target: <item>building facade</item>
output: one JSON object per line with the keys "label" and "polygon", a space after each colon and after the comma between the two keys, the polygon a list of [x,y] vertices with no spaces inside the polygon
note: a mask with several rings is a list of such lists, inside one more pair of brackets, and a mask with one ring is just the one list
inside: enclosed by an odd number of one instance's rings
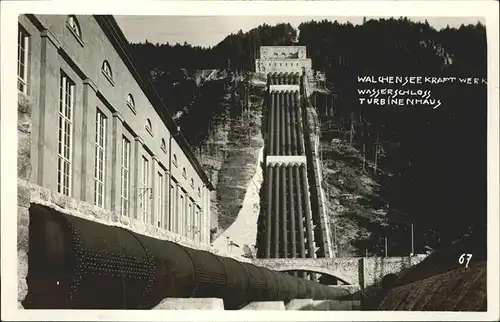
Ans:
{"label": "building facade", "polygon": [[113,17],[85,15],[20,15],[18,21],[18,89],[20,100],[31,102],[30,112],[29,169],[24,178],[32,189],[48,190],[51,194],[68,198],[75,202],[85,204],[95,212],[102,211],[109,213],[119,224],[146,235],[174,235],[183,240],[206,245],[210,243],[210,192],[213,187],[147,76],[138,71],[127,48],[127,41]]}
{"label": "building facade", "polygon": [[260,46],[260,58],[256,60],[256,72],[264,74],[273,73],[297,73],[301,74],[304,72],[308,75],[312,73],[312,62],[310,58],[307,58],[307,53],[306,46]]}

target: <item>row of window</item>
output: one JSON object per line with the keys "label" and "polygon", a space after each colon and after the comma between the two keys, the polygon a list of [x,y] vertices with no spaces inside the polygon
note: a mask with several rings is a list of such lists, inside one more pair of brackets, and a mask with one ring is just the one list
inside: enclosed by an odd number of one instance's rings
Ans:
{"label": "row of window", "polygon": [[[17,83],[17,87],[20,92],[27,93],[28,85],[28,58],[29,34],[19,25],[18,44]],[[81,29],[75,16],[69,16],[67,22],[68,25],[77,37],[81,37]],[[102,65],[102,73],[112,82],[113,80],[113,73],[108,61],[106,59]],[[135,113],[136,113],[134,97],[129,93],[127,96],[126,105]],[[153,126],[151,119],[147,118],[145,128],[152,137],[153,135]],[[167,147],[165,139],[162,137],[160,147],[163,152],[167,153]],[[177,157],[174,153],[173,158],[173,163],[176,168],[177,166]],[[186,170],[184,167],[183,172],[183,176],[187,178]],[[192,178],[192,186],[194,189],[194,181]]]}
{"label": "row of window", "polygon": [[[172,216],[166,215],[163,201],[164,195],[164,177],[161,172],[157,172],[154,191],[149,186],[149,160],[143,155],[141,167],[141,191],[139,200],[140,204],[141,218],[144,222],[148,222],[148,219],[152,219],[150,223],[192,239],[202,241],[201,227],[203,220],[203,214],[201,210],[182,188],[179,187],[173,177],[169,189],[169,206],[170,214],[177,214]],[[155,217],[150,216],[149,211],[149,203],[148,199],[154,197],[155,201]],[[128,195],[122,195],[122,204],[128,204]],[[129,178],[122,178],[123,182]],[[128,205],[123,208],[129,209]],[[127,146],[124,150],[129,150]]]}
{"label": "row of window", "polygon": [[[72,153],[73,114],[75,95],[75,84],[65,73],[61,71],[59,94],[58,132],[57,169],[57,191],[68,196],[72,195],[71,175],[72,171]],[[94,171],[94,205],[104,208],[105,198],[105,185],[106,144],[107,122],[106,116],[101,111],[96,110],[96,121]],[[165,218],[166,227],[173,231],[185,233],[186,236],[195,238],[195,235],[190,235],[192,230],[184,232],[181,226],[187,224],[183,220],[189,223],[201,223],[201,211],[193,202],[185,206],[182,201],[172,209],[172,214],[180,213],[181,217],[187,218],[173,219]],[[121,172],[121,203],[120,211],[122,215],[128,216],[130,212],[130,142],[124,137],[122,141]],[[19,25],[18,38],[18,91],[28,93],[29,34]],[[161,206],[163,197],[163,175],[158,173],[156,189],[156,225],[162,226],[163,211]],[[143,159],[147,162],[143,165],[142,188],[149,189],[147,159]],[[75,17],[68,19],[68,27],[78,29],[72,31],[78,35],[82,35]],[[104,61],[102,67],[103,73],[112,81],[112,72],[108,62]],[[143,219],[147,218],[148,211],[147,207],[148,203],[143,199],[140,208],[143,212]],[[135,109],[134,100],[131,94],[127,95],[127,104],[130,108]],[[148,118],[146,127],[152,134],[152,124]],[[166,152],[166,140],[162,139],[161,147]],[[173,163],[177,167],[177,156],[173,154]],[[183,168],[182,175],[187,178],[186,168]],[[191,177],[191,185],[194,189],[194,179]],[[201,198],[201,188],[198,186],[198,194]],[[180,193],[180,198],[184,201],[184,194]],[[143,193],[145,199],[148,193]],[[150,223],[155,224],[152,218]],[[175,224],[178,220],[180,224]]]}
{"label": "row of window", "polygon": [[[150,187],[150,182],[149,173],[150,168],[149,161],[145,156],[142,156],[141,165],[141,173],[139,201],[140,217],[142,221],[158,227],[163,228],[191,239],[202,241],[201,227],[203,220],[203,214],[199,206],[195,204],[194,200],[190,199],[185,191],[178,187],[177,183],[173,177],[170,187],[168,200],[169,204],[169,212],[165,212],[164,202],[165,190],[165,182],[163,173],[159,170],[156,174],[156,178],[154,189]],[[121,212],[122,216],[129,216],[130,206],[129,184],[130,180],[130,141],[123,136],[122,141],[121,176]],[[155,199],[155,212],[154,216],[150,213],[149,204],[149,199]]]}
{"label": "row of window", "polygon": [[[58,144],[59,169],[58,192],[68,195],[71,193],[69,182],[69,173],[67,169],[71,168],[71,160],[72,152],[71,148],[72,126],[72,117],[74,101],[74,87],[75,85],[69,77],[61,71],[60,89],[59,118],[59,135]],[[94,200],[95,204],[102,207],[104,202],[104,180],[105,176],[106,144],[106,130],[107,121],[106,117],[101,111],[97,110],[96,115],[95,152],[95,187],[96,195]],[[123,138],[122,153],[122,171],[128,173],[130,164],[127,160],[130,156],[130,142],[125,138]],[[182,174],[186,179],[187,175],[186,168],[184,166]],[[194,189],[194,179],[191,177],[191,185]],[[198,186],[198,193],[201,197],[201,188]],[[178,161],[176,155],[174,155],[174,162]],[[143,171],[149,169],[143,167]],[[143,176],[145,181],[148,177]],[[143,180],[143,184],[148,183]]]}
{"label": "row of window", "polygon": [[[28,87],[28,64],[29,42],[29,35],[23,27],[19,26],[18,39],[18,90],[26,94]],[[67,104],[66,110],[70,110],[68,97],[73,97],[73,90],[71,87],[71,81],[64,75],[64,84],[61,82],[61,93],[65,92],[65,97],[61,99],[61,104]],[[78,36],[81,40],[81,31],[80,26],[75,16],[72,15],[67,18],[67,25],[77,38]],[[106,59],[102,65],[102,73],[111,81],[113,80],[113,76],[111,68],[108,61]],[[133,95],[129,93],[126,100],[126,105],[136,113]],[[153,137],[153,128],[151,120],[147,118],[145,128]],[[167,153],[166,141],[162,137],[160,147],[164,153]],[[96,146],[96,158],[99,152],[102,154],[102,158],[104,158],[104,153],[103,148],[99,149]],[[175,167],[178,167],[177,157],[174,153],[173,158],[173,163]],[[186,168],[183,168],[182,176],[187,179],[187,175]],[[103,119],[97,121],[99,126],[104,127]],[[66,122],[71,123],[68,121],[72,118],[68,114],[66,117]],[[194,179],[191,177],[191,187],[194,188]],[[96,181],[96,189],[100,189],[101,185]],[[198,186],[198,194],[201,195],[201,190]],[[61,150],[63,152],[68,152],[68,146],[65,151]],[[104,175],[104,171],[99,173]],[[67,160],[64,162],[68,163],[70,161]],[[63,143],[65,138],[63,138]]]}
{"label": "row of window", "polygon": [[[283,63],[279,63],[279,66],[283,66]],[[288,63],[284,63],[285,66],[288,66]],[[298,62],[297,64],[296,62],[295,66],[299,66]],[[277,65],[277,63],[274,63],[275,68]],[[293,63],[290,63],[290,66],[293,66]],[[269,66],[273,65],[271,64],[273,63],[269,63]]]}
{"label": "row of window", "polygon": [[[83,42],[81,29],[77,19],[74,15],[70,15],[67,20],[67,25],[71,29],[76,38]],[[102,65],[101,69],[103,73],[110,82],[114,85],[113,75],[111,67],[108,61],[106,59]],[[135,114],[137,113],[133,96],[129,93],[126,100],[126,104]],[[149,134],[153,137],[153,128],[151,120],[147,118],[145,127]],[[162,139],[161,146],[163,151],[166,152],[166,147],[164,139]]]}
{"label": "row of window", "polygon": [[[150,169],[149,161],[144,155],[142,159],[139,200],[140,204],[140,219],[158,227],[170,230],[192,239],[203,241],[199,226],[202,222],[202,213],[200,208],[190,199],[185,191],[179,191],[174,179],[170,189],[171,213],[172,217],[164,213],[164,175],[157,171],[154,192],[150,185],[149,173]],[[72,119],[75,85],[67,75],[61,72],[58,137],[58,178],[57,182],[58,192],[67,195],[71,195],[72,149]],[[105,196],[105,186],[106,142],[107,120],[105,115],[100,111],[96,109],[96,120],[94,178],[94,205],[104,208]],[[120,211],[122,216],[130,216],[130,175],[131,143],[126,137],[122,137],[121,165],[121,194]],[[150,214],[148,199],[155,199],[155,217]],[[198,187],[198,193],[201,198],[201,189]]]}

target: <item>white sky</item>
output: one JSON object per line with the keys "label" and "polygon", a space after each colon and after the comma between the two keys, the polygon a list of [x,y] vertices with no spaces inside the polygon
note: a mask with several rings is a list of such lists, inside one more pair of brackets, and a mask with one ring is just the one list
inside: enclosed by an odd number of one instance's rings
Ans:
{"label": "white sky", "polygon": [[[128,40],[133,43],[148,41],[154,43],[168,43],[173,44],[186,42],[192,45],[208,47],[216,45],[228,35],[241,29],[245,32],[262,24],[274,25],[278,23],[289,23],[296,28],[303,22],[314,20],[321,20],[325,19],[333,21],[345,22],[349,21],[354,24],[362,23],[363,16],[349,17],[321,16],[249,16],[122,16],[114,16]],[[462,24],[474,24],[480,21],[484,24],[484,18],[466,17],[428,17],[427,19],[430,25],[437,29],[443,28],[447,25],[458,27]],[[423,21],[427,18],[412,17],[411,20],[418,21]]]}

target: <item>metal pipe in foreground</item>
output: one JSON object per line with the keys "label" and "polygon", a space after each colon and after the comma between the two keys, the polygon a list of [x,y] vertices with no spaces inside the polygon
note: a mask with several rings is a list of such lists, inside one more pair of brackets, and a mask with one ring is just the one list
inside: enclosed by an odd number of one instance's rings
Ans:
{"label": "metal pipe in foreground", "polygon": [[119,227],[109,226],[58,212],[50,208],[33,204],[30,209],[30,233],[27,283],[29,292],[22,306],[32,309],[151,309],[166,297],[215,297],[224,299],[225,309],[237,309],[253,301],[287,301],[294,298],[336,299],[349,293],[344,290],[340,290],[264,268],[182,246],[175,243],[147,237]]}

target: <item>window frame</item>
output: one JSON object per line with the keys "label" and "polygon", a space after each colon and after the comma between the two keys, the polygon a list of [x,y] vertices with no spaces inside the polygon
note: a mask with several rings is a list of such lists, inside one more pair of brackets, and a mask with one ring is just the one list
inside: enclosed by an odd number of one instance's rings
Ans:
{"label": "window frame", "polygon": [[[60,70],[60,77],[59,100],[58,123],[58,140],[57,163],[57,192],[70,197],[72,193],[73,147],[73,115],[75,106],[75,89],[76,85],[72,80],[64,71]],[[64,179],[67,179],[67,186],[65,183]],[[61,167],[63,163],[65,167]],[[67,170],[65,168],[67,164]],[[63,178],[65,176],[68,178]]]}
{"label": "window frame", "polygon": [[[69,15],[66,21],[66,25],[67,27],[82,47],[84,46],[83,38],[82,33],[81,27],[79,22],[75,15]],[[71,20],[73,23],[72,25],[70,22]]]}
{"label": "window frame", "polygon": [[134,114],[138,114],[137,113],[135,106],[135,101],[132,94],[130,92],[127,96],[126,103],[127,106],[132,110]]}
{"label": "window frame", "polygon": [[124,136],[122,136],[122,142],[121,165],[121,196],[120,194],[121,203],[120,214],[123,216],[130,216],[130,163],[131,157],[130,153],[131,147],[131,142]]}
{"label": "window frame", "polygon": [[141,181],[140,185],[142,189],[141,194],[141,202],[140,207],[141,215],[141,219],[145,223],[147,223],[148,209],[149,211],[148,203],[147,199],[148,200],[147,196],[149,191],[148,187],[149,183],[149,161],[143,154],[142,159],[141,177]]}
{"label": "window frame", "polygon": [[[17,67],[17,71],[18,91],[27,95],[28,91],[29,66],[29,62],[30,54],[29,56],[30,44],[30,38],[31,36],[22,25],[18,24],[18,42]],[[23,75],[20,75],[21,57],[24,61],[24,70]],[[24,87],[20,91],[20,83]],[[21,56],[21,50],[23,50],[23,54]],[[21,46],[20,40],[22,40],[22,44]]]}
{"label": "window frame", "polygon": [[185,231],[184,230],[186,229],[183,229],[185,225],[185,212],[184,214],[185,206],[185,195],[184,191],[181,190],[179,193],[179,213],[178,230],[178,234],[184,236]]}
{"label": "window frame", "polygon": [[145,128],[150,135],[153,136],[153,128],[152,124],[151,119],[147,118]]}
{"label": "window frame", "polygon": [[[96,117],[95,140],[94,144],[95,148],[94,163],[94,205],[101,208],[105,208],[106,176],[106,159],[107,155],[106,151],[107,135],[107,119],[105,114],[100,110],[96,107]],[[102,189],[102,192],[99,196],[98,188]],[[101,173],[101,178],[99,177],[98,173]]]}
{"label": "window frame", "polygon": [[167,230],[168,230],[175,233],[176,232],[176,228],[174,218],[176,217],[174,212],[175,210],[175,205],[176,201],[175,196],[175,188],[176,186],[175,181],[172,177],[171,180],[169,189],[168,194],[169,203],[168,208],[169,206],[167,222]]}
{"label": "window frame", "polygon": [[164,153],[167,153],[166,142],[164,138],[161,139],[161,143],[160,147]]}
{"label": "window frame", "polygon": [[192,216],[193,208],[192,203],[190,199],[187,199],[187,213],[186,220],[187,234],[186,234],[189,239],[193,240],[194,233],[196,226],[195,228],[195,224],[193,221],[193,214]]}
{"label": "window frame", "polygon": [[161,171],[157,171],[157,177],[156,196],[156,226],[163,229],[164,227],[164,222],[163,218],[164,214],[164,210],[162,206],[163,204],[164,182],[164,177]]}
{"label": "window frame", "polygon": [[104,60],[101,67],[101,71],[102,73],[111,84],[112,85],[114,86],[115,85],[113,77],[113,72],[110,64],[108,60]]}
{"label": "window frame", "polygon": [[196,215],[198,219],[198,240],[200,243],[203,242],[203,229],[202,231],[203,223],[203,218],[201,209],[197,205],[196,210]]}

